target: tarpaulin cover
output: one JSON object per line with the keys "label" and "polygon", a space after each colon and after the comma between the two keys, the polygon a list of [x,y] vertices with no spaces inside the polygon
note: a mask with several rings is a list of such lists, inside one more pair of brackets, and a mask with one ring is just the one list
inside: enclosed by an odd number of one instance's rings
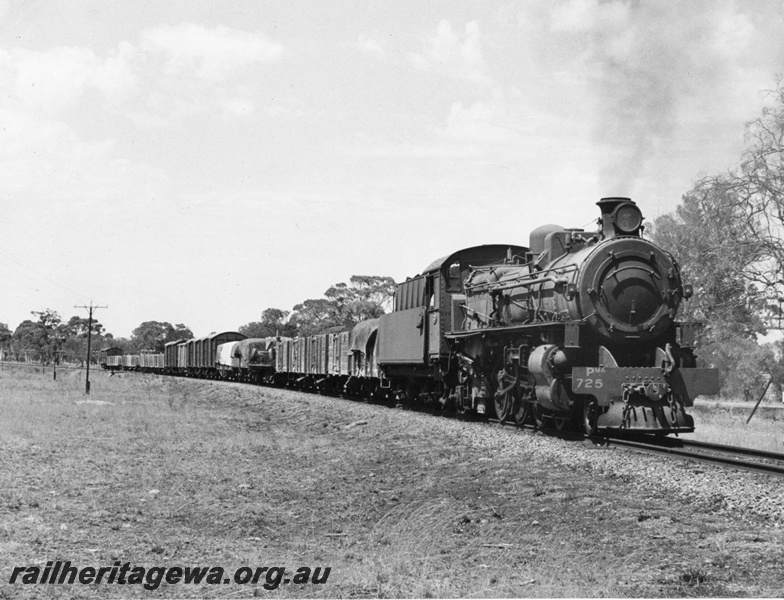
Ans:
{"label": "tarpaulin cover", "polygon": [[217,360],[218,364],[229,367],[233,366],[232,360],[236,354],[236,347],[240,342],[232,341],[234,342],[229,342],[218,345],[217,350]]}
{"label": "tarpaulin cover", "polygon": [[239,341],[235,355],[241,355],[243,365],[257,363],[267,358],[266,352],[269,350],[270,346],[274,345],[275,338],[252,338]]}
{"label": "tarpaulin cover", "polygon": [[371,319],[360,323],[355,326],[351,333],[351,338],[350,351],[361,351],[363,354],[367,352],[367,344],[371,336],[378,330],[380,319]]}

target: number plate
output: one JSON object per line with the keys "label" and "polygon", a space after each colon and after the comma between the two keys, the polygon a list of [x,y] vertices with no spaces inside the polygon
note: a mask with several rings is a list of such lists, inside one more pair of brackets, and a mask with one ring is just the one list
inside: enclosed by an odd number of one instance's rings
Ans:
{"label": "number plate", "polygon": [[579,393],[585,393],[589,394],[597,390],[602,390],[605,386],[604,376],[607,370],[603,367],[581,367],[573,369],[572,382],[572,391]]}

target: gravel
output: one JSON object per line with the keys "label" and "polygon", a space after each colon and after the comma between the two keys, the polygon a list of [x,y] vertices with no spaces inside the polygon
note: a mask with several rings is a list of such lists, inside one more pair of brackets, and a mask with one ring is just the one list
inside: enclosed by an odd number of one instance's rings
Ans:
{"label": "gravel", "polygon": [[421,428],[423,432],[438,432],[458,437],[460,443],[477,449],[479,456],[502,455],[508,458],[519,458],[522,464],[533,455],[550,464],[555,469],[570,469],[593,473],[598,477],[622,481],[639,490],[640,495],[677,498],[710,512],[749,522],[765,521],[778,529],[784,521],[784,488],[777,477],[726,468],[680,458],[654,456],[616,447],[598,446],[590,441],[565,440],[530,430],[478,422],[468,422],[409,410],[393,409],[335,398],[305,395],[307,403],[323,403],[325,412],[337,402],[344,405],[341,413],[347,410],[354,420],[371,421],[383,414],[384,418],[399,419]]}

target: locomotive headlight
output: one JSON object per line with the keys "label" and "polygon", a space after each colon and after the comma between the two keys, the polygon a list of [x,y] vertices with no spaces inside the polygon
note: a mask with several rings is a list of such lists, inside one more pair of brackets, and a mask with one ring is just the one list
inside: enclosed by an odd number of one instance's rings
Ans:
{"label": "locomotive headlight", "polygon": [[637,231],[642,224],[643,217],[640,210],[635,204],[625,203],[618,206],[612,215],[615,226],[622,234],[631,234]]}

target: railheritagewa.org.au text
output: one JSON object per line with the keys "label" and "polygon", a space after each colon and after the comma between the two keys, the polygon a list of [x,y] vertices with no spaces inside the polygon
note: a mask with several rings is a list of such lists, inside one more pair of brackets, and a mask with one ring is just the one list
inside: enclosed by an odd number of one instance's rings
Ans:
{"label": "railheritagewa.org.au text", "polygon": [[171,585],[192,584],[222,585],[226,584],[257,585],[271,591],[282,585],[326,584],[331,571],[331,567],[301,567],[290,569],[282,566],[262,567],[245,566],[232,570],[217,566],[156,566],[148,567],[132,565],[128,562],[115,561],[111,566],[73,566],[70,561],[48,561],[45,566],[14,566],[8,584],[39,585],[86,585],[97,584],[120,585],[140,585],[147,590],[155,590],[164,583]]}

